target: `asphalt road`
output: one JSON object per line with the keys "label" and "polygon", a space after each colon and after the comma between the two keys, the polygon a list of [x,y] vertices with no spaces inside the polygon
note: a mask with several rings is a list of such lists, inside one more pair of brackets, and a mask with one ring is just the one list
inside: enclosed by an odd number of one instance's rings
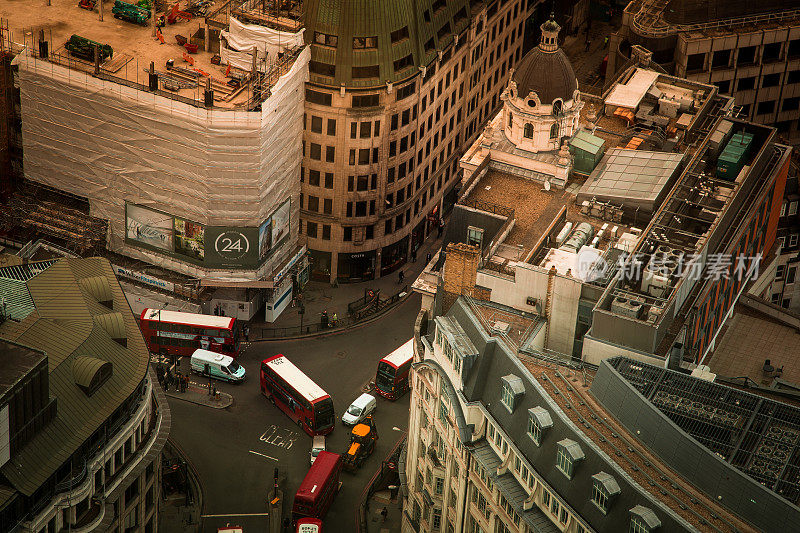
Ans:
{"label": "asphalt road", "polygon": [[[334,335],[308,339],[252,343],[238,360],[248,372],[247,380],[241,385],[217,383],[218,389],[234,395],[234,404],[226,409],[214,409],[171,398],[172,422],[171,436],[187,454],[200,476],[204,494],[203,532],[215,532],[224,525],[241,525],[246,533],[267,532],[266,502],[273,483],[274,468],[278,467],[285,491],[285,515],[290,513],[293,495],[308,470],[311,438],[261,395],[258,379],[259,362],[267,356],[283,353],[332,396],[337,417],[337,427],[327,438],[327,449],[339,453],[345,452],[350,430],[340,423],[341,414],[374,377],[378,360],[413,336],[413,325],[420,306],[420,298],[414,295],[375,322]],[[325,519],[326,532],[355,532],[356,509],[363,489],[407,428],[409,397],[407,393],[403,398],[392,403],[379,397],[375,416],[379,437],[374,453],[355,474],[342,472],[343,485]]]}

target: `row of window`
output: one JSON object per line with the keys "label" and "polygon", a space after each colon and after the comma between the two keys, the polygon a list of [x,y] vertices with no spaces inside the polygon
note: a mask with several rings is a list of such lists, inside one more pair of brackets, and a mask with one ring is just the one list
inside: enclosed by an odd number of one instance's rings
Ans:
{"label": "row of window", "polygon": [[[729,49],[717,50],[713,52],[692,54],[687,57],[687,72],[693,72],[711,69],[721,69],[756,65],[759,61],[763,64],[779,61],[783,59],[784,42],[775,42],[762,45],[759,56],[759,46],[755,45],[742,47],[737,50]],[[800,39],[795,39],[788,42],[787,51],[788,58],[800,57]],[[709,59],[707,64],[707,55]]]}

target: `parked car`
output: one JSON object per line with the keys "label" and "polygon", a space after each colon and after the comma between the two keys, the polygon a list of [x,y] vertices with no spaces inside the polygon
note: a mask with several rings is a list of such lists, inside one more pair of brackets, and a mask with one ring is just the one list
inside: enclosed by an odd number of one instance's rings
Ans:
{"label": "parked car", "polygon": [[196,349],[191,356],[191,370],[207,377],[225,380],[231,382],[240,382],[244,380],[245,376],[245,369],[235,361],[232,357],[202,349]]}
{"label": "parked car", "polygon": [[326,450],[326,439],[324,435],[316,435],[313,439],[311,448],[310,453],[310,464],[313,465],[316,459],[320,452]]}
{"label": "parked car", "polygon": [[377,402],[375,397],[368,393],[364,393],[355,400],[346,410],[342,417],[343,424],[351,426],[357,424],[373,413],[376,407]]}

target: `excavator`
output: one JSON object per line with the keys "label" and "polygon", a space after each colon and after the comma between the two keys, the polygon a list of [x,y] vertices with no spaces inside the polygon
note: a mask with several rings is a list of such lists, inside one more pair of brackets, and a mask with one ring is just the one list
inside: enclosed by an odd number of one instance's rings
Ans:
{"label": "excavator", "polygon": [[365,420],[354,426],[351,433],[350,444],[348,450],[343,455],[343,468],[348,471],[354,471],[359,468],[368,457],[373,453],[376,442],[378,438],[377,428],[372,417],[368,416]]}

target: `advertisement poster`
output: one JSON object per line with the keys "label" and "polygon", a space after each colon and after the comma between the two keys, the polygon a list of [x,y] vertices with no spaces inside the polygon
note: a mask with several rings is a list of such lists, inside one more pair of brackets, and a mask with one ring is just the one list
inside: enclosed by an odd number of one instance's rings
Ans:
{"label": "advertisement poster", "polygon": [[289,232],[290,210],[290,199],[287,199],[273,214],[271,217],[271,247],[277,246],[283,238],[287,236]]}
{"label": "advertisement poster", "polygon": [[155,248],[169,252],[173,252],[173,217],[164,213],[133,204],[126,204],[126,235],[127,239]]}
{"label": "advertisement poster", "polygon": [[204,235],[205,231],[202,225],[176,217],[174,219],[174,239],[175,245],[174,249],[175,253],[186,256],[197,261],[203,261],[205,257],[205,252]]}
{"label": "advertisement poster", "polygon": [[271,218],[267,218],[259,227],[258,241],[259,243],[259,259],[262,260],[266,257],[271,247]]}
{"label": "advertisement poster", "polygon": [[205,258],[204,265],[210,267],[255,268],[260,264],[256,240],[259,236],[257,227],[234,227],[210,226],[205,229]]}

